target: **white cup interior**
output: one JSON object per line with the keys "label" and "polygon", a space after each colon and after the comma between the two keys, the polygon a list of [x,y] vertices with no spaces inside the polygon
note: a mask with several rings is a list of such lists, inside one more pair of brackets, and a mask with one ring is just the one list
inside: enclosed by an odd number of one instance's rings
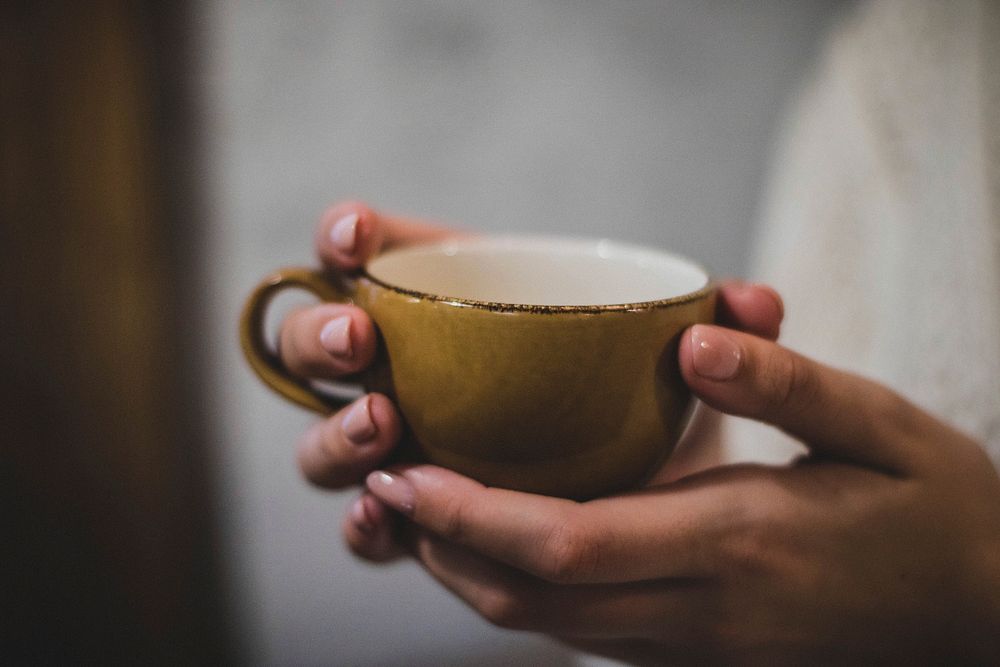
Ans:
{"label": "white cup interior", "polygon": [[367,267],[368,274],[387,285],[440,297],[507,304],[562,306],[588,306],[632,304],[673,298],[703,289],[709,281],[707,273],[695,263],[681,257],[657,250],[608,240],[519,236],[515,237],[483,237],[449,241],[441,244],[413,246],[388,252],[372,260]]}

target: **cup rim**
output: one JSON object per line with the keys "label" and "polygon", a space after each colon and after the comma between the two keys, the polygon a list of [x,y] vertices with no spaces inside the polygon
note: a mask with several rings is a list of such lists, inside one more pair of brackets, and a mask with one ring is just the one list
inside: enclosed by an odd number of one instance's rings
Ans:
{"label": "cup rim", "polygon": [[627,303],[580,305],[548,305],[515,303],[474,299],[429,293],[400,286],[375,277],[368,269],[368,263],[383,255],[375,256],[360,269],[360,277],[386,290],[409,297],[455,307],[468,308],[497,312],[513,313],[517,312],[543,314],[591,314],[642,311],[664,308],[697,301],[707,296],[716,289],[716,282],[702,264],[683,256],[653,247],[643,247],[611,239],[570,236],[528,235],[481,235],[405,247],[399,251],[415,248],[454,248],[464,243],[480,240],[491,240],[520,242],[533,240],[581,243],[592,243],[609,242],[621,247],[629,247],[657,253],[689,264],[701,272],[706,278],[705,286],[693,291],[667,298]]}

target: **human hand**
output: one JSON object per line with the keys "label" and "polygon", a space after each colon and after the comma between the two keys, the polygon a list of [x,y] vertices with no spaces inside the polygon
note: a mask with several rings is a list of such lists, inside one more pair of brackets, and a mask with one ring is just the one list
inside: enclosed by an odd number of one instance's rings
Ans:
{"label": "human hand", "polygon": [[[316,425],[305,434],[299,448],[299,462],[305,476],[316,485],[328,488],[340,488],[358,483],[388,456],[402,432],[398,415],[386,396],[371,394]],[[330,303],[296,311],[284,322],[279,338],[278,350],[285,366],[300,378],[333,379],[361,370],[370,362],[375,350],[375,333],[368,315],[357,307]],[[323,264],[342,270],[356,269],[382,248],[441,239],[461,233],[425,222],[381,214],[358,202],[344,202],[331,207],[322,217],[316,233],[317,252]],[[717,317],[721,323],[773,339],[777,336],[782,314],[780,298],[770,288],[729,282],[720,286]],[[392,536],[392,518],[371,494],[365,494],[354,506],[344,528],[348,544],[360,555],[373,560],[384,560],[402,554]],[[656,479],[661,481],[675,478],[712,462],[717,422],[715,412],[701,406],[691,427]],[[361,533],[358,526],[372,529]]]}
{"label": "human hand", "polygon": [[[298,454],[300,467],[307,478],[319,486],[338,488],[357,483],[376,465],[385,459],[401,437],[401,424],[395,409],[387,397],[379,393],[364,396],[334,415],[318,423],[302,437]],[[295,377],[312,380],[334,380],[362,371],[370,365],[376,352],[376,335],[372,321],[364,310],[346,303],[323,303],[294,311],[283,323],[278,338],[277,351],[285,368]],[[360,202],[344,201],[328,208],[321,217],[315,233],[316,254],[324,266],[343,271],[359,269],[372,256],[392,247],[448,239],[465,233],[420,220],[380,213]]]}
{"label": "human hand", "polygon": [[[360,502],[344,526],[354,550],[381,557],[393,545],[405,544],[433,576],[487,619],[503,627],[545,633],[587,650],[643,664],[704,662],[784,664],[896,662],[996,664],[1000,656],[1000,480],[979,445],[877,383],[821,365],[759,337],[711,326],[696,326],[684,337],[679,353],[684,378],[702,400],[720,410],[770,423],[801,439],[811,456],[789,467],[729,466],[628,494],[581,503],[492,488],[436,466],[418,465],[371,473],[366,483],[379,502]],[[395,542],[387,507],[408,520]]]}

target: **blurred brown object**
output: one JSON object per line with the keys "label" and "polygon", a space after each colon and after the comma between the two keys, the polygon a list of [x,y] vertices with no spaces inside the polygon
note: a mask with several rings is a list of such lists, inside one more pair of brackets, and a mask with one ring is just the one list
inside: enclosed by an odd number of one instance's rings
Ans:
{"label": "blurred brown object", "polygon": [[8,2],[0,7],[0,163],[2,167],[0,222],[0,523],[3,544],[0,563],[0,664],[218,664],[233,661],[214,541],[201,401],[194,372],[198,352],[188,323],[195,309],[186,300],[197,281],[196,195],[185,56],[190,38],[184,3],[108,2]]}

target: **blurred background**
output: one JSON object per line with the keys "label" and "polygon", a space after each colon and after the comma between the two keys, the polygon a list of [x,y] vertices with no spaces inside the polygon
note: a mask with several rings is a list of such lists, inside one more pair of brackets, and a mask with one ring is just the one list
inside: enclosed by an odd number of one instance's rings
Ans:
{"label": "blurred background", "polygon": [[242,300],[262,274],[279,265],[310,263],[312,228],[324,206],[349,196],[386,208],[493,232],[507,230],[606,236],[663,247],[700,259],[718,275],[743,275],[748,268],[758,201],[766,182],[769,149],[786,106],[822,44],[822,36],[848,4],[836,1],[484,2],[438,0],[271,3],[245,0],[202,2],[3,2],[0,31],[2,201],[0,208],[0,524],[4,537],[0,579],[0,662],[11,664],[463,665],[575,664],[576,656],[541,638],[494,630],[440,590],[410,562],[377,569],[353,560],[339,542],[339,522],[354,493],[323,494],[308,487],[296,472],[292,447],[311,417],[268,393],[254,380],[238,353],[235,324]]}

